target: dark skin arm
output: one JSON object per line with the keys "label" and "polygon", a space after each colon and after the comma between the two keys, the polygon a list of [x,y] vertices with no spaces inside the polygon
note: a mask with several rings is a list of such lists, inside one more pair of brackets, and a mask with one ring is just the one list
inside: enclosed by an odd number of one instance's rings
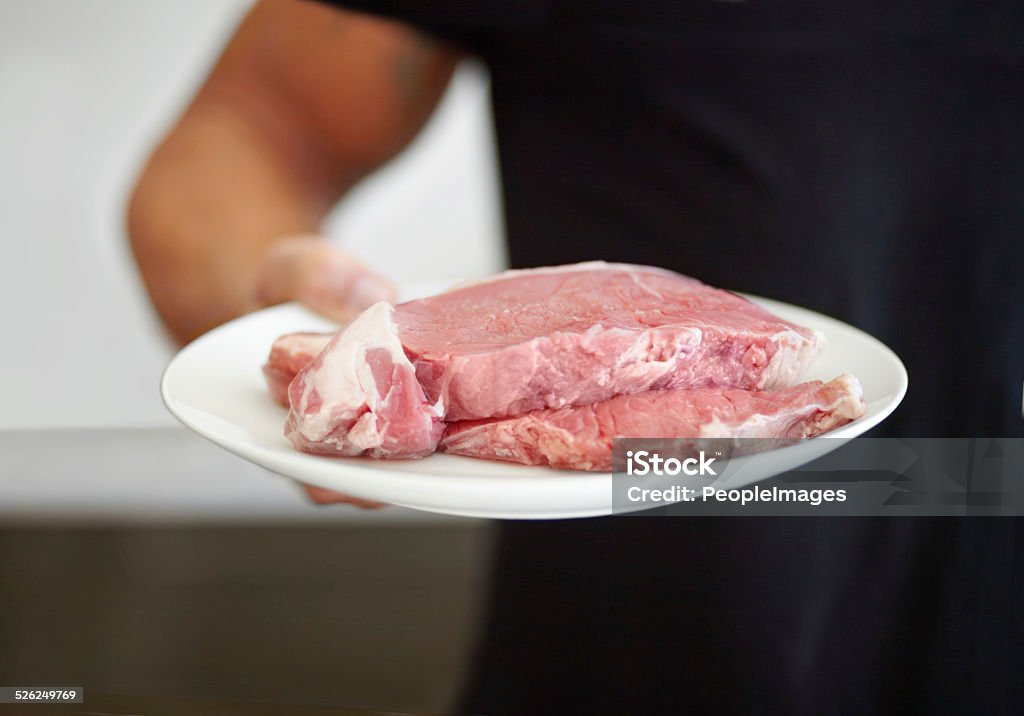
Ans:
{"label": "dark skin arm", "polygon": [[354,184],[399,152],[419,131],[444,93],[459,53],[401,25],[295,0],[264,0],[249,13],[188,109],[152,155],[133,190],[128,212],[128,234],[146,287],[160,316],[176,340],[186,342],[217,325],[262,306],[295,299],[340,321],[379,300],[394,298],[393,287],[352,256],[321,241],[315,236],[326,213]]}
{"label": "dark skin arm", "polygon": [[[295,300],[341,322],[379,300],[394,300],[394,288],[355,257],[320,240],[316,233],[326,213],[350,188],[405,147],[426,122],[442,96],[459,57],[457,51],[401,25],[296,0],[262,0],[246,17],[192,103],[150,158],[132,194],[127,219],[131,247],[152,302],[171,334],[183,343],[232,318],[273,303]],[[377,504],[310,486],[303,486],[310,498],[319,503],[346,502],[369,508]]]}

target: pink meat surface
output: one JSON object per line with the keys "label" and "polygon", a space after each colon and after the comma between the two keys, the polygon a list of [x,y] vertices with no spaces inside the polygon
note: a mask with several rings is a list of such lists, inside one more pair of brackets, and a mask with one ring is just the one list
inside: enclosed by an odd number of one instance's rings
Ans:
{"label": "pink meat surface", "polygon": [[694,279],[657,268],[592,262],[578,265],[508,272],[425,299],[399,305],[394,313],[399,335],[428,397],[442,401],[447,421],[516,415],[533,409],[588,404],[617,395],[656,388],[737,387],[755,390],[793,384],[824,346],[821,334],[789,323],[734,293],[707,286]]}
{"label": "pink meat surface", "polygon": [[[788,323],[741,297],[678,274],[651,267],[595,262],[568,266],[506,272],[490,279],[458,286],[434,297],[404,303],[387,312],[375,306],[358,318],[362,329],[342,332],[310,367],[303,370],[290,392],[291,406],[287,433],[301,450],[348,455],[366,440],[348,441],[346,432],[371,421],[380,435],[389,432],[391,421],[400,421],[408,446],[392,440],[387,449],[376,446],[378,456],[409,457],[427,454],[431,435],[440,437],[433,419],[454,421],[513,416],[537,409],[592,404],[615,396],[656,389],[684,389],[706,387],[770,388],[794,384],[824,345],[820,333]],[[364,399],[369,393],[391,394],[383,382],[370,389],[358,382],[333,379],[329,373],[342,369],[363,375],[374,352],[360,348],[367,332],[387,339],[400,395],[414,389],[406,383],[410,369],[422,391],[422,398],[378,404]],[[373,414],[353,424],[354,409]],[[395,404],[408,405],[414,417],[396,411]],[[377,413],[381,406],[389,408],[387,415]],[[344,363],[331,353],[346,355]],[[433,420],[421,419],[429,411]]]}
{"label": "pink meat surface", "polygon": [[862,416],[866,410],[858,380],[845,373],[830,382],[813,381],[791,387],[765,391],[714,388],[655,390],[629,395],[622,395],[591,405],[541,410],[510,418],[451,423],[439,447],[446,452],[474,457],[577,470],[607,471],[611,469],[613,437],[662,438],[800,438],[816,436]]}
{"label": "pink meat surface", "polygon": [[336,333],[314,333],[303,332],[286,334],[273,342],[266,364],[262,368],[269,391],[274,400],[285,407],[289,407],[288,386],[297,374],[320,354]]}

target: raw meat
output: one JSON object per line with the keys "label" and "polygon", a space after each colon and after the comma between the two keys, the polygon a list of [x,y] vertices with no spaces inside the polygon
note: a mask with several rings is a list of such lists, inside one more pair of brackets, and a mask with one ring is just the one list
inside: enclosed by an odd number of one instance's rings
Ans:
{"label": "raw meat", "polygon": [[448,421],[515,415],[538,408],[588,404],[620,394],[656,388],[685,388],[716,386],[758,389],[793,384],[824,345],[821,334],[787,323],[738,295],[707,286],[694,279],[652,267],[593,262],[570,266],[507,272],[491,279],[465,285],[430,298],[399,305],[394,315],[398,333],[429,399],[441,399]]}
{"label": "raw meat", "polygon": [[460,455],[577,470],[610,471],[612,464],[612,441],[613,437],[676,438],[803,438],[818,435],[862,416],[865,410],[861,387],[856,378],[844,373],[827,384],[817,381],[769,391],[711,388],[683,390],[653,390],[631,395],[621,395],[592,405],[541,410],[516,417],[450,424],[439,449]]}
{"label": "raw meat", "polygon": [[273,342],[266,364],[262,367],[269,391],[274,400],[285,407],[289,407],[288,386],[301,369],[313,361],[323,350],[336,333],[303,333],[286,334]]}
{"label": "raw meat", "polygon": [[428,402],[394,329],[393,307],[383,301],[369,308],[336,335],[313,361],[300,371],[288,388],[290,409],[284,432],[297,448],[310,453],[351,456],[364,455],[374,457],[421,457],[433,453],[444,429],[439,407]]}
{"label": "raw meat", "polygon": [[[761,389],[793,384],[824,345],[820,333],[790,324],[741,297],[669,271],[649,267],[593,262],[569,266],[506,272],[491,279],[463,285],[433,297],[401,304],[390,312],[375,306],[360,316],[361,331],[341,333],[320,358],[299,374],[303,385],[317,384],[317,391],[292,389],[288,433],[300,449],[345,455],[367,442],[362,438],[351,445],[345,436],[355,406],[374,414],[378,404],[364,399],[370,393],[390,394],[384,382],[371,388],[322,373],[340,370],[343,362],[327,354],[338,352],[357,362],[378,354],[364,349],[365,334],[387,337],[392,364],[404,367],[394,373],[406,381],[405,367],[413,371],[423,394],[421,401],[407,396],[405,382],[399,389],[403,404],[419,416],[425,411],[449,421],[512,416],[536,409],[591,404],[618,395],[654,389],[698,388],[711,386]],[[409,443],[392,440],[387,449],[375,446],[381,456],[408,457],[424,454],[435,424],[400,413],[388,402],[389,415],[374,415],[375,429],[383,434],[393,419],[408,427],[398,431]],[[366,375],[370,368],[346,365],[345,370]],[[303,428],[312,419],[316,429]]]}

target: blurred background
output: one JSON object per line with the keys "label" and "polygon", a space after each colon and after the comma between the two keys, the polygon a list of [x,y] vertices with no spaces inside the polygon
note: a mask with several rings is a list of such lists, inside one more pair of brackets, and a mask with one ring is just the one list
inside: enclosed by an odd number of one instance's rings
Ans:
{"label": "blurred background", "polygon": [[[128,192],[149,151],[187,103],[250,4],[240,0],[103,0],[88,3],[36,0],[30,3],[0,2],[0,286],[5,334],[0,374],[8,377],[0,405],[0,685],[74,683],[98,692],[305,703],[332,702],[359,708],[441,711],[453,696],[470,655],[487,567],[489,530],[485,522],[437,517],[392,508],[373,512],[310,506],[291,483],[243,462],[179,428],[159,401],[158,377],[174,350],[151,310],[128,250],[122,221]],[[504,265],[495,159],[485,70],[466,62],[429,126],[406,152],[351,193],[332,213],[326,232],[402,286],[489,274]]]}

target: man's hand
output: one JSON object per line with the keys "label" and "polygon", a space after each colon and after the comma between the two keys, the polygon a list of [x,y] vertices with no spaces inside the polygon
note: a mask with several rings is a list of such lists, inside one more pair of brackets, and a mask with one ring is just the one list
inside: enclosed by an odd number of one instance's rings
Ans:
{"label": "man's hand", "polygon": [[[263,0],[250,12],[192,103],[149,160],[131,197],[127,220],[131,246],[153,304],[173,336],[183,344],[222,322],[266,305],[294,299],[342,323],[376,301],[396,299],[394,286],[353,256],[320,240],[316,235],[325,214],[349,188],[401,150],[419,131],[443,94],[459,56],[456,51],[402,25],[294,0]],[[303,484],[308,497],[319,504],[343,502],[368,508],[383,505]]]}
{"label": "man's hand", "polygon": [[392,302],[397,301],[397,290],[389,281],[378,275],[352,255],[325,242],[317,236],[287,237],[277,241],[264,253],[256,278],[256,299],[266,305],[289,301],[298,301],[327,317],[342,323],[348,322],[364,309],[382,300]]}
{"label": "man's hand", "polygon": [[394,298],[394,287],[352,256],[314,238],[326,213],[349,188],[401,150],[425,123],[445,90],[459,53],[403,25],[295,0],[263,0],[249,13],[190,106],[150,159],[135,188],[128,211],[128,233],[144,282],[156,309],[175,338],[183,343],[234,317],[277,301],[298,300],[336,319],[345,320],[376,300]]}

